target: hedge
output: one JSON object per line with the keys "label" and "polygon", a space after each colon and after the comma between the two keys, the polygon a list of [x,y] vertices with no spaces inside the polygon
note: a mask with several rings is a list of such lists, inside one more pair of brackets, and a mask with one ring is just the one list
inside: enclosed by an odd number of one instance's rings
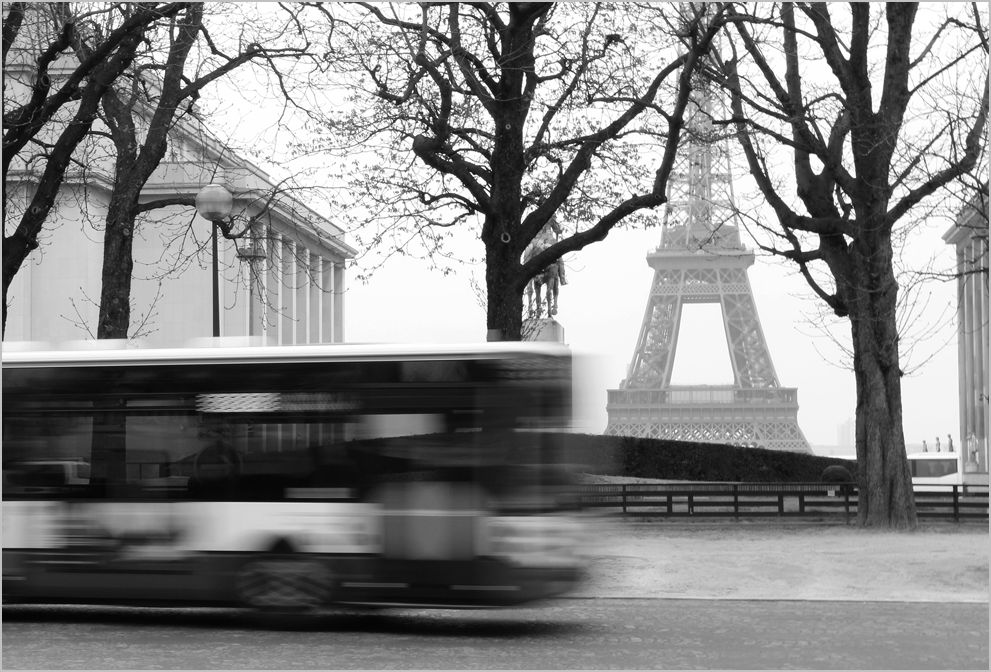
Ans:
{"label": "hedge", "polygon": [[692,481],[799,482],[819,482],[826,468],[835,465],[843,467],[856,479],[856,462],[830,457],[795,452],[740,447],[722,444],[713,444],[633,437],[559,433],[556,437],[567,461],[575,464],[583,471],[595,474]]}

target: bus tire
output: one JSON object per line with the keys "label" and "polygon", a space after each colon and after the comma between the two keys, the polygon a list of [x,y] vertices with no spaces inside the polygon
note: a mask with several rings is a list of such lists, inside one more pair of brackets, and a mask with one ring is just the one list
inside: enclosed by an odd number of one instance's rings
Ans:
{"label": "bus tire", "polygon": [[244,562],[235,576],[235,587],[238,600],[246,606],[259,611],[301,613],[316,610],[326,605],[330,600],[332,584],[332,575],[326,563],[296,553],[263,553]]}

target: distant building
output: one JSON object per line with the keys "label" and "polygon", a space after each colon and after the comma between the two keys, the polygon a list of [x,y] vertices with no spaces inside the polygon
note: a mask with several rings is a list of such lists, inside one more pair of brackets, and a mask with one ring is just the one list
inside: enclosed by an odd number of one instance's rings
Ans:
{"label": "distant building", "polygon": [[[252,336],[271,344],[342,342],[345,337],[344,320],[345,262],[357,252],[344,241],[343,231],[286,191],[256,166],[234,154],[189,115],[172,130],[167,154],[141,193],[142,204],[163,198],[192,200],[204,185],[221,182],[234,196],[235,229],[251,221],[251,235],[236,241],[219,239],[221,336]],[[55,343],[95,338],[102,282],[103,230],[114,178],[114,154],[106,141],[94,136],[76,151],[78,165],[69,173],[40,237],[40,246],[30,254],[16,275],[9,290],[5,341],[31,340]],[[195,338],[212,336],[211,223],[199,216],[191,204],[160,207],[139,216],[133,243],[134,263],[129,337],[140,339],[150,346],[180,346]],[[40,168],[13,164],[5,182],[5,232],[8,236],[30,199]],[[32,69],[16,65],[31,55],[14,51],[5,60],[5,93],[31,84]],[[53,76],[65,75],[67,68],[52,67]]]}
{"label": "distant building", "polygon": [[836,445],[845,452],[855,453],[856,449],[856,423],[855,418],[849,418],[836,426]]}
{"label": "distant building", "polygon": [[963,455],[965,481],[988,483],[988,432],[989,392],[988,377],[989,359],[988,216],[986,193],[964,208],[954,225],[942,236],[945,242],[956,247],[957,296],[958,304],[958,357],[960,412],[960,450]]}

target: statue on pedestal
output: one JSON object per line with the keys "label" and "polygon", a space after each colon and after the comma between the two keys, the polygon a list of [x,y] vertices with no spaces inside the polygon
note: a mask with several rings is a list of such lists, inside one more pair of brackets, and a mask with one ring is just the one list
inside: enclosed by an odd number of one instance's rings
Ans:
{"label": "statue on pedestal", "polygon": [[[531,315],[541,316],[543,312],[542,287],[546,286],[547,313],[550,318],[557,314],[559,287],[566,284],[564,263],[559,260],[552,263],[534,277],[526,289],[528,307]],[[547,223],[536,236],[524,254],[524,262],[528,261],[557,242],[562,231],[561,227],[554,216]],[[537,299],[534,303],[534,293]]]}

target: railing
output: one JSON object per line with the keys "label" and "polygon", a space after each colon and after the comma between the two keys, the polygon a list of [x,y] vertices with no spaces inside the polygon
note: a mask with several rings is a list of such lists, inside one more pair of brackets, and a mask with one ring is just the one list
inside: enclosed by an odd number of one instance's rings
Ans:
{"label": "railing", "polygon": [[[857,515],[857,489],[855,484],[809,483],[680,483],[638,484],[602,484],[577,486],[575,490],[580,506],[592,509],[615,510],[621,514],[660,517],[726,517],[735,519],[766,516],[819,518],[824,517],[843,517],[847,523]],[[949,519],[954,521],[988,519],[988,486],[947,486],[941,491],[915,491],[917,517]]]}
{"label": "railing", "polygon": [[673,386],[662,389],[617,389],[607,391],[607,403],[613,407],[652,407],[658,404],[687,405],[778,405],[792,405],[797,403],[797,388],[772,387],[768,388],[745,388],[729,386]]}

